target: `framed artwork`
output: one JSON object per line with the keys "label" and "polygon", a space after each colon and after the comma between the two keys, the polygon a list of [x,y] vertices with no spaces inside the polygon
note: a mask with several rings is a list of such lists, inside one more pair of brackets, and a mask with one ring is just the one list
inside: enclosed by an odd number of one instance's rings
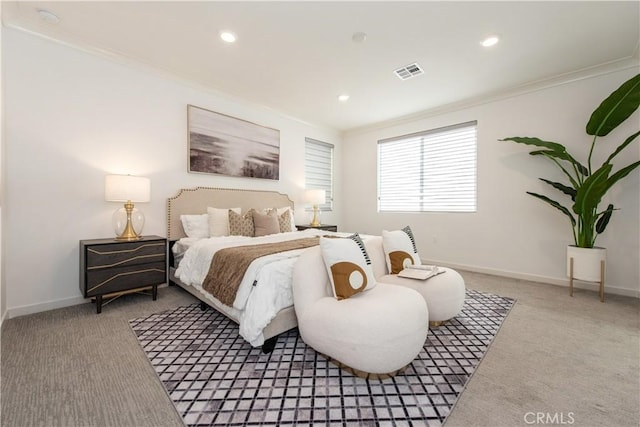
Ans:
{"label": "framed artwork", "polygon": [[243,120],[197,107],[187,105],[189,172],[215,174],[240,177],[247,177],[279,180],[279,172],[280,131]]}

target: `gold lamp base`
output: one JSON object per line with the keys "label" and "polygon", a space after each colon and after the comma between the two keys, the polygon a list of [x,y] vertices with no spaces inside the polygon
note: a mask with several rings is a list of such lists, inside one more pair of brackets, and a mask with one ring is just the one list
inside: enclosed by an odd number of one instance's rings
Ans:
{"label": "gold lamp base", "polygon": [[129,241],[138,240],[143,237],[137,234],[132,225],[131,217],[133,209],[134,209],[134,205],[131,201],[127,201],[124,206],[126,212],[127,220],[126,225],[124,229],[120,235],[116,237],[116,241],[117,240]]}
{"label": "gold lamp base", "polygon": [[319,213],[318,205],[313,205],[313,209],[314,215],[312,221],[310,222],[310,226],[313,227],[317,227],[321,226],[321,224],[318,218],[318,211]]}

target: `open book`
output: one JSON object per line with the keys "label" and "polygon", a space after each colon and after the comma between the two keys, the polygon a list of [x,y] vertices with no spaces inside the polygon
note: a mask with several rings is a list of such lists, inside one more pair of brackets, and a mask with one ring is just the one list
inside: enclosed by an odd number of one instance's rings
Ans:
{"label": "open book", "polygon": [[447,271],[443,269],[439,269],[436,265],[411,265],[406,267],[401,271],[398,274],[399,277],[411,278],[412,279],[425,280],[429,278],[446,272]]}

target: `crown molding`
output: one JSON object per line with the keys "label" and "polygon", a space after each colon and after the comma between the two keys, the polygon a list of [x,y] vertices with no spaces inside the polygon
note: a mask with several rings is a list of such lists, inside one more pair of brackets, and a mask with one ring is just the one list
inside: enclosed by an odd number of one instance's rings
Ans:
{"label": "crown molding", "polygon": [[32,30],[15,23],[3,23],[3,27],[21,32],[94,56],[110,61],[137,71],[153,75],[159,78],[201,91],[222,99],[226,101],[244,105],[263,112],[276,115],[280,117],[303,125],[312,127],[326,132],[330,132],[340,136],[340,130],[326,125],[307,121],[260,103],[250,101],[238,95],[201,83],[196,79],[149,63],[114,50],[103,48],[81,41],[68,41]]}
{"label": "crown molding", "polygon": [[631,56],[575,71],[558,75],[548,78],[530,82],[501,91],[497,91],[484,95],[444,105],[388,120],[347,130],[342,133],[343,138],[380,130],[413,122],[461,110],[495,102],[518,96],[597,77],[621,71],[640,68],[640,62],[637,56],[638,48],[633,56]]}
{"label": "crown molding", "polygon": [[274,114],[282,118],[327,132],[333,133],[342,138],[358,135],[433,117],[518,96],[612,73],[640,67],[640,40],[634,50],[633,54],[624,58],[539,80],[525,83],[505,90],[496,91],[483,95],[451,103],[399,117],[341,131],[335,128],[323,124],[310,122],[291,115],[263,104],[250,101],[238,95],[206,85],[193,78],[157,66],[137,59],[116,51],[95,46],[85,42],[77,41],[71,42],[28,29],[17,23],[8,23],[2,22],[3,27],[15,30],[41,38],[127,67],[137,71],[147,73],[163,79],[204,92],[230,102],[244,105],[266,113]]}

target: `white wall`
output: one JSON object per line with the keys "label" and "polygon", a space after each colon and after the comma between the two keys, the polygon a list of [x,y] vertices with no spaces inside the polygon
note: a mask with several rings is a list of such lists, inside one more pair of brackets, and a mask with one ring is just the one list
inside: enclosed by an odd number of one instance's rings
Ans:
{"label": "white wall", "polygon": [[[526,147],[496,140],[511,136],[534,136],[565,144],[574,155],[585,162],[591,140],[583,131],[591,113],[599,103],[623,82],[639,71],[635,68],[563,84],[449,113],[347,134],[343,137],[344,191],[345,209],[344,228],[378,235],[382,229],[394,229],[410,224],[415,234],[422,259],[474,270],[563,284],[567,283],[565,272],[565,247],[573,241],[567,218],[548,205],[528,195],[524,191],[544,192],[555,197],[537,177],[562,179],[553,165],[540,158],[530,157]],[[378,213],[376,201],[377,140],[445,126],[472,120],[478,120],[478,210],[472,214],[433,213],[403,214]],[[597,245],[608,248],[606,291],[638,296],[640,288],[640,274],[638,267],[640,256],[640,174],[637,169],[633,175],[618,183],[610,194],[610,201],[621,210],[616,211],[605,233],[598,238]],[[599,141],[594,160],[601,162],[628,136],[637,131],[640,114],[636,113],[617,130]],[[640,145],[636,142],[620,155],[614,163],[619,168],[640,159]]]}
{"label": "white wall", "polygon": [[[96,56],[15,30],[3,28],[4,93],[6,149],[5,153],[6,183],[4,221],[6,293],[6,303],[11,316],[82,302],[78,285],[78,240],[112,236],[111,215],[118,205],[104,202],[104,174],[125,173],[150,177],[152,184],[152,202],[138,205],[146,215],[144,234],[166,235],[166,199],[176,193],[179,188],[199,186],[276,190],[297,197],[304,184],[304,138],[308,137],[336,144],[336,180],[340,179],[340,139],[337,132],[304,124],[265,108],[255,106],[162,76],[142,67],[134,67]],[[186,104],[191,104],[280,130],[280,181],[274,181],[187,173]],[[340,204],[336,203],[335,212],[323,214],[323,222],[339,224],[341,217]],[[303,212],[296,217],[301,222],[307,221]],[[336,187],[336,198],[340,200],[340,188]]]}
{"label": "white wall", "polygon": [[[107,173],[131,173],[152,178],[152,203],[137,206],[146,213],[145,234],[165,235],[165,201],[181,187],[206,186],[276,190],[295,196],[304,184],[304,137],[310,137],[336,144],[336,200],[334,213],[323,213],[323,222],[340,224],[340,229],[374,233],[410,224],[416,233],[423,259],[495,273],[564,283],[564,248],[571,238],[565,219],[549,207],[523,193],[528,190],[547,190],[534,177],[554,177],[554,167],[527,155],[525,147],[497,142],[498,138],[517,135],[537,136],[566,143],[579,157],[585,158],[589,140],[582,130],[593,108],[616,87],[638,70],[628,70],[561,85],[459,111],[347,135],[342,143],[337,132],[305,124],[266,109],[153,73],[142,67],[130,67],[14,30],[2,28],[3,137],[2,227],[0,317],[5,310],[12,316],[83,302],[78,289],[78,240],[112,236],[110,215],[117,206],[103,201],[103,178]],[[478,120],[478,212],[474,214],[378,214],[376,207],[376,144],[379,139],[471,120]],[[186,173],[186,104],[193,104],[281,130],[281,178],[279,182]],[[638,295],[640,247],[640,174],[636,173],[615,187],[610,199],[620,209],[597,244],[608,247],[607,291]],[[602,153],[609,153],[620,140],[633,132],[638,112],[610,137],[602,140]],[[627,164],[640,158],[640,144],[633,145],[621,156]]]}
{"label": "white wall", "polygon": [[[2,232],[4,227],[2,219],[2,207],[4,204],[4,187],[5,183],[4,172],[4,144],[5,140],[4,135],[4,103],[3,99],[0,99],[0,327],[5,317],[6,311],[6,289],[3,264],[4,266],[4,259],[3,255],[4,245],[4,240],[2,237]],[[4,83],[2,71],[2,31],[0,31],[0,92],[4,94]],[[0,7],[0,23],[2,18],[2,7]]]}

